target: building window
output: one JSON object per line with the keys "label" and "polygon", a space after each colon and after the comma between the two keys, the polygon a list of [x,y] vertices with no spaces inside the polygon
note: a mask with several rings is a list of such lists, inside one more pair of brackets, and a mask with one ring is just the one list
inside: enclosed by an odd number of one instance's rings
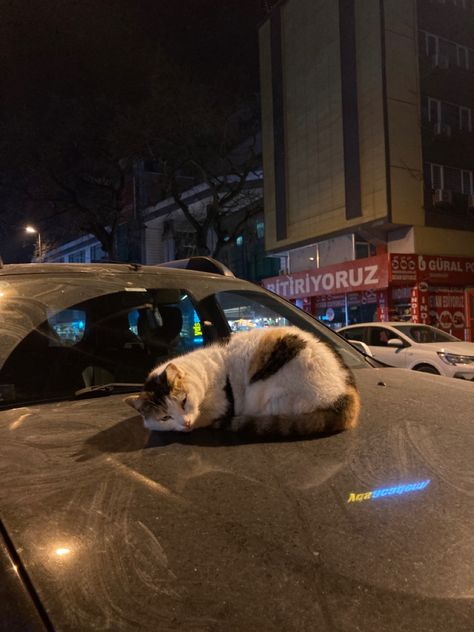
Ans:
{"label": "building window", "polygon": [[101,261],[102,261],[106,258],[106,254],[101,245],[99,244],[95,244],[97,245],[92,246],[90,250],[90,257],[92,262]]}
{"label": "building window", "polygon": [[434,189],[444,189],[444,173],[443,166],[435,164],[430,164],[431,172],[431,187]]}
{"label": "building window", "polygon": [[439,50],[438,61],[437,65],[442,68],[446,68],[457,64],[457,45],[453,42],[439,38]]}
{"label": "building window", "polygon": [[459,127],[460,131],[467,131],[472,132],[472,112],[470,108],[461,106],[459,110]]}
{"label": "building window", "polygon": [[427,33],[425,34],[426,38],[425,40],[426,46],[426,55],[433,58],[438,56],[438,52],[439,42],[437,37],[431,34]]}
{"label": "building window", "polygon": [[468,70],[470,67],[470,54],[472,51],[467,47],[457,43],[437,36],[430,33],[424,32],[425,49],[426,56],[430,57],[432,66],[446,69],[453,65]]}
{"label": "building window", "polygon": [[467,47],[457,45],[457,64],[458,66],[467,70],[469,69],[469,51]]}
{"label": "building window", "polygon": [[376,255],[376,250],[375,246],[367,242],[359,241],[355,241],[355,258],[358,259],[370,257]]}
{"label": "building window", "polygon": [[456,193],[462,193],[461,170],[456,168],[446,167],[444,169],[444,186],[448,189]]}
{"label": "building window", "polygon": [[437,133],[445,133],[450,135],[451,131],[456,129],[466,132],[472,132],[472,109],[468,107],[452,103],[446,102],[430,97],[423,101],[423,119],[428,121]]}
{"label": "building window", "polygon": [[436,99],[430,98],[428,100],[428,118],[429,122],[435,126],[441,122],[441,101]]}
{"label": "building window", "polygon": [[84,263],[85,261],[85,250],[81,250],[76,252],[69,255],[67,260],[71,263]]}
{"label": "building window", "polygon": [[[454,104],[448,103],[442,103],[441,110],[441,123],[445,126],[449,127],[448,134],[450,134],[452,128],[456,129],[459,125],[459,106]],[[446,132],[446,127],[445,127],[444,131]]]}
{"label": "building window", "polygon": [[473,171],[462,170],[461,174],[462,176],[462,193],[467,194],[465,195],[470,195],[474,194],[474,176]]}
{"label": "building window", "polygon": [[244,236],[240,235],[236,238],[235,244],[236,243],[237,246],[242,246],[243,244],[243,237]]}
{"label": "building window", "polygon": [[256,230],[257,238],[259,239],[263,239],[264,237],[264,222],[257,222],[256,225]]}

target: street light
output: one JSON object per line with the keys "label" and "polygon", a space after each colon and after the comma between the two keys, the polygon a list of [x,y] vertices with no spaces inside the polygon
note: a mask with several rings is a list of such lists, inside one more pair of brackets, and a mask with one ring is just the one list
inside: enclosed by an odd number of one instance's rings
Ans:
{"label": "street light", "polygon": [[42,246],[41,235],[39,231],[37,229],[30,225],[29,225],[25,227],[25,231],[30,234],[36,234],[37,236],[37,244],[38,258],[40,262],[42,259]]}

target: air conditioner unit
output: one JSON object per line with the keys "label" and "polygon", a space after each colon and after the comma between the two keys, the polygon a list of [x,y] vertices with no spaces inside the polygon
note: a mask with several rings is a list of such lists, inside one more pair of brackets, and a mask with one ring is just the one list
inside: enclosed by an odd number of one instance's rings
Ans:
{"label": "air conditioner unit", "polygon": [[469,194],[467,197],[467,207],[468,211],[474,212],[474,194]]}
{"label": "air conditioner unit", "polygon": [[451,190],[445,189],[437,189],[434,191],[433,200],[434,206],[440,207],[444,207],[448,205],[452,205],[453,198]]}

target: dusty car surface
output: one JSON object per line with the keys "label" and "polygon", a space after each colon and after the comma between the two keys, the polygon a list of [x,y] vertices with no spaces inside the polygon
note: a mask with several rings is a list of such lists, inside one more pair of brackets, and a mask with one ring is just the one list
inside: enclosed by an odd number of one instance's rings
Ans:
{"label": "dusty car surface", "polygon": [[[474,549],[471,542],[474,513],[474,394],[470,383],[398,369],[375,368],[340,337],[288,303],[250,283],[234,278],[220,265],[197,259],[175,265],[208,269],[204,271],[177,268],[118,265],[43,265],[5,266],[0,272],[0,539],[0,627],[4,630],[144,630],[243,631],[362,630],[471,631],[474,618]],[[308,330],[338,349],[354,373],[362,398],[361,424],[351,432],[294,440],[263,440],[207,428],[189,433],[150,433],[123,400],[124,393],[139,389],[150,366],[166,358],[227,336],[240,327],[292,324]]]}

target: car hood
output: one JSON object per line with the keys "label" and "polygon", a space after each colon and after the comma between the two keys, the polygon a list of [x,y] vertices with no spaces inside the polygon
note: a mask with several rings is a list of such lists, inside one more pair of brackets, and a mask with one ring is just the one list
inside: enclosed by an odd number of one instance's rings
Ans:
{"label": "car hood", "polygon": [[207,429],[187,434],[149,433],[119,396],[29,407],[0,412],[0,509],[5,528],[54,626],[62,630],[298,630],[384,630],[449,631],[471,630],[474,613],[474,548],[471,541],[474,518],[474,391],[470,383],[394,369],[368,369],[355,372],[362,397],[362,421],[356,430],[317,438],[288,441],[259,441]]}
{"label": "car hood", "polygon": [[440,351],[444,351],[455,354],[464,355],[474,356],[474,343],[460,341],[458,342],[444,342],[422,343],[413,344],[413,347],[416,348],[427,350],[435,352]]}

